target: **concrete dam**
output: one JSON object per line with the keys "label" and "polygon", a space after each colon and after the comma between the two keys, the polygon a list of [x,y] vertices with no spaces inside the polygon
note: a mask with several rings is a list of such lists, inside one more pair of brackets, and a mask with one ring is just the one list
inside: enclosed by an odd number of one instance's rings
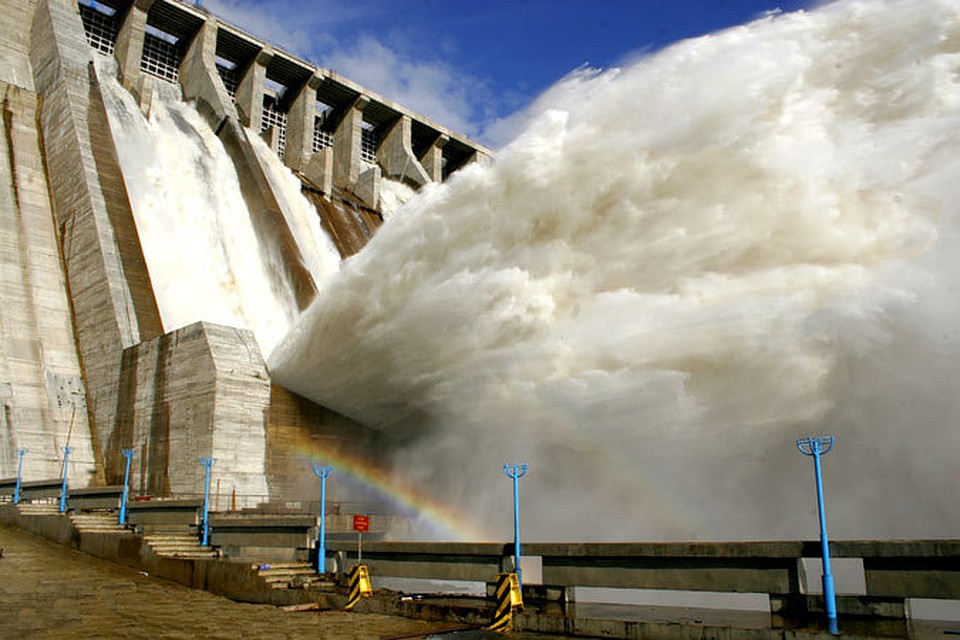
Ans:
{"label": "concrete dam", "polygon": [[[204,471],[196,457],[214,456],[218,492],[241,508],[312,494],[316,484],[298,451],[313,450],[368,457],[386,443],[354,422],[271,382],[265,353],[314,298],[323,277],[360,250],[381,225],[394,194],[411,192],[490,156],[490,150],[335,73],[316,67],[178,0],[3,0],[0,5],[0,89],[3,95],[0,177],[2,300],[0,307],[0,477],[15,476],[22,455],[25,479],[58,477],[69,446],[69,481],[77,487],[123,482],[125,447],[135,450],[132,490],[157,497],[201,493]],[[206,201],[185,194],[222,187],[233,200],[216,217],[203,216]],[[165,150],[163,138],[180,130],[200,151]],[[241,226],[219,234],[230,215],[240,215]],[[341,491],[331,484],[331,500],[358,499]],[[149,121],[166,117],[170,124],[158,134]],[[159,161],[170,173],[157,176],[148,169]],[[180,176],[180,169],[199,172],[201,182]],[[310,242],[319,238],[325,243],[325,254]]]}

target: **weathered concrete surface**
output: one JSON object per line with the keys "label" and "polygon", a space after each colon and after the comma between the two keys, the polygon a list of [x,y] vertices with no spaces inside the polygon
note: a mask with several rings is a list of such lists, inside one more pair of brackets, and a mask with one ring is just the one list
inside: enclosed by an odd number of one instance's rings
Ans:
{"label": "weathered concrete surface", "polygon": [[284,156],[285,164],[296,171],[303,171],[309,162],[312,152],[316,113],[316,104],[317,88],[323,79],[315,74],[309,77],[302,85],[293,101],[287,114],[286,146]]}
{"label": "weathered concrete surface", "polygon": [[266,75],[266,68],[274,55],[273,51],[270,47],[264,46],[249,63],[239,83],[235,98],[238,113],[241,125],[259,131],[262,118],[263,102],[263,97]]}
{"label": "weathered concrete surface", "polygon": [[733,544],[675,543],[671,544],[545,544],[525,545],[525,554],[542,556],[543,580],[546,584],[687,590],[724,591],[784,594],[800,593],[800,580],[798,562],[802,549],[802,543],[739,543]]}
{"label": "weathered concrete surface", "polygon": [[[113,450],[129,447],[146,452],[146,460],[134,458],[134,463],[145,469],[145,486],[135,486],[138,492],[161,496],[203,494],[205,467],[197,462],[197,456],[213,456],[212,478],[223,479],[223,492],[268,497],[264,474],[265,419],[270,393],[269,377],[255,338],[250,331],[201,322],[132,347],[124,354],[122,410],[111,446]],[[135,479],[142,475],[132,470]]]}
{"label": "weathered concrete surface", "polygon": [[63,457],[62,446],[73,446],[70,480],[87,483],[95,471],[94,449],[89,430],[82,373],[77,352],[66,282],[44,165],[41,136],[37,128],[38,96],[29,90],[0,82],[2,117],[0,124],[0,301],[0,475],[15,475],[18,462],[17,448],[28,448],[23,465],[23,478],[41,478],[57,475]]}
{"label": "weathered concrete surface", "polygon": [[203,116],[214,131],[218,131],[223,122],[227,118],[239,119],[237,110],[217,72],[215,58],[216,53],[217,23],[215,19],[208,18],[193,39],[181,62],[179,77],[185,99],[195,101],[198,112]]}
{"label": "weathered concrete surface", "polygon": [[334,138],[334,168],[333,181],[335,187],[352,192],[356,187],[363,167],[361,159],[363,111],[370,101],[367,96],[360,96],[345,111],[335,131]]}
{"label": "weathered concrete surface", "polygon": [[308,559],[316,537],[317,517],[307,515],[276,515],[230,514],[218,513],[211,515],[211,527],[210,544],[220,548],[227,557],[264,561],[295,561]]}
{"label": "weathered concrete surface", "polygon": [[31,58],[37,89],[43,99],[40,116],[57,224],[62,241],[62,249],[90,408],[90,432],[97,447],[93,462],[102,466],[115,415],[122,349],[160,333],[160,320],[139,243],[92,69],[90,51],[76,7],[68,0],[39,0],[32,27]]}
{"label": "weathered concrete surface", "polygon": [[355,254],[362,250],[383,223],[381,215],[374,210],[340,198],[332,199],[314,191],[305,191],[304,195],[313,203],[321,219],[322,227],[330,236],[342,257],[346,258]]}
{"label": "weathered concrete surface", "polygon": [[202,506],[202,499],[190,499],[188,500],[153,500],[129,502],[127,506],[127,516],[129,524],[141,528],[154,525],[167,526],[195,526],[200,522],[198,513]]}
{"label": "weathered concrete surface", "polygon": [[[324,456],[346,459],[358,457],[361,452],[377,451],[376,433],[343,416],[276,385],[271,385],[266,432],[266,475],[271,495],[287,498],[309,496],[311,500],[319,500],[319,484],[311,469],[312,462],[322,460]],[[334,483],[328,483],[328,507],[348,497],[341,495],[342,487]]]}
{"label": "weathered concrete surface", "polygon": [[[31,501],[58,497],[61,491],[62,483],[62,479],[46,479],[44,480],[22,481],[20,489],[20,498],[22,502],[27,503]],[[0,480],[0,496],[13,496],[15,491],[16,478]]]}
{"label": "weathered concrete surface", "polygon": [[125,10],[121,10],[122,19],[119,25],[114,51],[114,55],[118,63],[118,73],[121,84],[129,90],[133,91],[138,88],[141,72],[140,67],[145,37],[145,30],[148,12],[155,0],[133,0]]}
{"label": "weathered concrete surface", "polygon": [[427,172],[417,159],[412,150],[412,119],[406,115],[402,115],[394,124],[386,134],[377,152],[377,159],[384,172],[385,177],[396,179],[418,187],[422,186],[432,180],[431,174]]}
{"label": "weathered concrete surface", "polygon": [[37,0],[20,0],[16,2],[0,2],[0,82],[33,91],[34,87],[33,76],[29,56],[30,30],[23,27],[32,23]]}
{"label": "weathered concrete surface", "polygon": [[67,505],[68,509],[76,511],[99,509],[119,509],[123,491],[123,485],[112,485],[97,487],[75,488],[68,488]]}

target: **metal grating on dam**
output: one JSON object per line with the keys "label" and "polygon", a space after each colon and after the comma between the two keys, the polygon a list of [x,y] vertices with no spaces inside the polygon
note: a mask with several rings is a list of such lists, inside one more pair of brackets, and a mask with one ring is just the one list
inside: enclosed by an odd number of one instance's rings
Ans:
{"label": "metal grating on dam", "polygon": [[108,14],[93,7],[80,4],[79,9],[87,40],[91,47],[104,54],[112,55],[114,51],[117,32],[116,13]]}

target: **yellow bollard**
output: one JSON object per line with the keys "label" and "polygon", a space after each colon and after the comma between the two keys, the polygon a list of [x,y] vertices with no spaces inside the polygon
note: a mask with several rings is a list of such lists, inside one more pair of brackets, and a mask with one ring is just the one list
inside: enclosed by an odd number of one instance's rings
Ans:
{"label": "yellow bollard", "polygon": [[497,575],[497,582],[495,594],[496,604],[493,620],[486,630],[498,632],[509,632],[512,628],[512,618],[514,609],[523,610],[522,595],[516,573],[502,573]]}
{"label": "yellow bollard", "polygon": [[367,565],[357,564],[351,570],[349,576],[349,591],[348,600],[343,610],[349,611],[352,610],[362,597],[369,597],[373,594]]}

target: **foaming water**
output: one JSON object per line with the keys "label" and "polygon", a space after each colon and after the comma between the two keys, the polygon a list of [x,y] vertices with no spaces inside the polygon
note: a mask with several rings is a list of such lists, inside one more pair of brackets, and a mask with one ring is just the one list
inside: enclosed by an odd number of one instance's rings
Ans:
{"label": "foaming water", "polygon": [[512,503],[501,463],[527,461],[531,470],[521,482],[524,536],[529,539],[785,538],[816,537],[811,462],[795,450],[793,439],[808,432],[836,432],[839,443],[824,461],[831,533],[838,538],[957,535],[960,513],[953,506],[960,482],[955,463],[960,405],[954,385],[960,373],[958,204],[960,200],[960,8],[950,0],[839,2],[808,13],[782,15],[678,45],[616,72],[578,74],[544,97],[530,127],[488,167],[473,166],[399,210],[364,252],[344,267],[273,355],[270,368],[278,382],[367,424],[419,436],[394,459],[396,472],[508,537]]}
{"label": "foaming water", "polygon": [[[142,114],[135,100],[115,79],[115,62],[98,56],[98,74],[126,185],[151,280],[166,332],[202,320],[253,330],[265,356],[281,340],[300,312],[289,283],[270,266],[269,253],[256,236],[234,167],[221,142],[193,108],[182,101],[179,88],[157,81],[149,119]],[[305,263],[319,285],[339,267],[332,245],[299,193],[285,183],[293,177],[266,162],[268,178],[276,185],[282,211],[299,245]]]}

